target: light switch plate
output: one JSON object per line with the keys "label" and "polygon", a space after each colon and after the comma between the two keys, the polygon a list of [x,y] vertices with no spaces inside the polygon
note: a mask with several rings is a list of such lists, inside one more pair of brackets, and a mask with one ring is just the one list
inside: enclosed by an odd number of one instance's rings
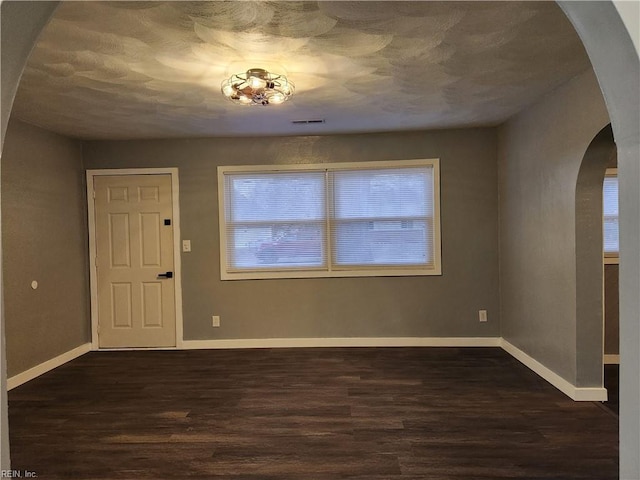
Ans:
{"label": "light switch plate", "polygon": [[182,251],[185,252],[191,252],[191,244],[190,240],[183,240],[182,243]]}

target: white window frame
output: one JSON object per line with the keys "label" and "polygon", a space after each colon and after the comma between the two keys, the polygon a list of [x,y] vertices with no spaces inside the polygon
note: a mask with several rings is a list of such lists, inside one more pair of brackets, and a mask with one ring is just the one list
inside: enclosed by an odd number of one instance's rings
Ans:
{"label": "white window frame", "polygon": [[[439,159],[419,159],[411,160],[311,164],[218,166],[218,195],[221,280],[230,280],[294,278],[370,277],[377,276],[429,276],[442,274],[441,259],[440,191]],[[412,167],[422,167],[431,167],[433,174],[433,264],[427,267],[411,265],[405,266],[382,266],[332,267],[329,259],[326,268],[320,269],[316,267],[288,269],[233,270],[229,268],[227,258],[227,230],[225,208],[225,174],[244,172],[250,173],[316,171],[358,170]],[[330,237],[331,222],[327,221],[327,255],[331,255]],[[332,203],[327,198],[327,204]]]}
{"label": "white window frame", "polygon": [[[603,256],[604,264],[619,264],[619,252],[615,253],[605,252],[603,250]],[[606,170],[605,177],[618,177],[618,168],[608,168]],[[603,211],[603,226],[605,221],[604,214],[604,208]]]}

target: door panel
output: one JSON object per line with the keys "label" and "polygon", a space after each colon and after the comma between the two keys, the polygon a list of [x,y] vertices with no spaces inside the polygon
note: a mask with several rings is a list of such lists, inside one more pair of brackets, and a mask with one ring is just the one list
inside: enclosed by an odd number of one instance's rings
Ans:
{"label": "door panel", "polygon": [[140,230],[142,234],[141,243],[141,249],[142,265],[146,267],[161,267],[161,244],[160,215],[157,213],[142,213],[139,218],[140,226]]}
{"label": "door panel", "polygon": [[158,276],[174,270],[171,175],[117,175],[117,176],[94,176],[96,233],[99,348],[134,347],[156,347],[175,346],[175,279]]}
{"label": "door panel", "polygon": [[130,247],[129,218],[129,214],[120,213],[118,214],[109,214],[109,248],[111,264],[111,268],[123,267],[127,268],[131,266]]}
{"label": "door panel", "polygon": [[160,282],[149,282],[142,285],[142,295],[143,327],[147,328],[152,327],[162,327],[162,322],[163,318],[162,313],[162,286]]}
{"label": "door panel", "polygon": [[111,283],[111,296],[112,310],[111,312],[112,328],[131,328],[132,324],[131,283]]}

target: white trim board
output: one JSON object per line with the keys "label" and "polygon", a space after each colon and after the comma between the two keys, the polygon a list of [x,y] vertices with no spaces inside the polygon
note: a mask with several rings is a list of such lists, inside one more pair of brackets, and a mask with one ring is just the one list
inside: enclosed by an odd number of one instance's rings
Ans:
{"label": "white trim board", "polygon": [[99,350],[98,333],[98,314],[97,301],[98,297],[96,265],[95,210],[95,201],[93,197],[94,185],[93,178],[97,176],[134,175],[171,175],[173,219],[173,238],[175,295],[176,349],[182,348],[183,328],[181,257],[181,236],[179,194],[179,169],[174,167],[168,168],[145,168],[123,169],[95,169],[86,171],[88,218],[89,240],[90,290],[90,306],[92,345],[93,350]]}
{"label": "white trim board", "polygon": [[619,258],[618,256],[614,257],[606,257],[605,255],[604,260],[604,265],[619,265]]}
{"label": "white trim board", "polygon": [[603,387],[577,387],[566,380],[506,340],[501,338],[501,348],[559,390],[572,399],[576,401],[607,401],[607,390]]}
{"label": "white trim board", "polygon": [[33,379],[85,354],[92,350],[92,343],[86,343],[55,357],[7,379],[7,390],[10,390],[19,386]]}
{"label": "white trim board", "polygon": [[603,362],[605,365],[610,364],[620,364],[620,355],[618,354],[604,354],[603,357]]}
{"label": "white trim board", "polygon": [[[506,340],[499,337],[345,337],[343,338],[283,338],[249,339],[193,340],[180,341],[181,348],[112,349],[102,349],[98,351],[149,350],[231,349],[268,348],[313,348],[336,347],[499,347],[525,365],[574,401],[607,401],[607,390],[602,387],[587,388],[583,387],[576,387]],[[94,349],[91,343],[86,343],[17,375],[7,379],[8,391],[27,382]]]}
{"label": "white trim board", "polygon": [[97,349],[90,343],[84,344],[8,379],[7,384],[10,390],[31,380],[91,351],[107,352],[112,351],[168,351],[198,349],[237,349],[260,348],[293,348],[338,347],[500,347],[501,337],[354,337],[352,338],[290,338],[209,340],[195,340],[179,341],[180,348],[174,347],[142,348],[119,348]]}
{"label": "white trim board", "polygon": [[312,348],[335,347],[499,347],[501,343],[501,337],[345,337],[341,338],[278,338],[256,339],[231,339],[209,340],[183,340],[183,349],[235,349],[258,348]]}

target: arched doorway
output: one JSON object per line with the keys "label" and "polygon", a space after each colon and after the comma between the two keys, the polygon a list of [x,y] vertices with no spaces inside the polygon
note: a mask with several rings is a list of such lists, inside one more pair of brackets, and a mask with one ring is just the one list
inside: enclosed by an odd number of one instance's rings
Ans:
{"label": "arched doorway", "polygon": [[576,245],[576,340],[577,344],[576,373],[576,382],[579,387],[602,386],[603,309],[602,226],[603,222],[602,203],[602,186],[608,164],[615,151],[615,146],[611,126],[607,125],[593,139],[585,152],[579,172],[576,187],[575,217]]}
{"label": "arched doorway", "polygon": [[[574,25],[586,47],[597,75],[607,103],[617,144],[620,168],[622,217],[621,252],[625,267],[621,270],[621,352],[626,367],[621,373],[621,430],[620,434],[621,456],[621,478],[638,478],[640,471],[640,380],[638,373],[640,366],[640,325],[638,321],[640,281],[640,163],[638,157],[640,146],[640,132],[638,114],[638,82],[639,72],[638,53],[633,45],[614,5],[610,2],[564,2],[560,4]],[[2,38],[12,40],[3,42],[2,69],[2,127],[3,137],[11,109],[11,104],[25,62],[38,34],[55,8],[56,2],[12,2],[2,4]],[[2,411],[0,422],[2,426],[2,468],[9,467],[5,364],[0,359],[2,375],[0,390]]]}
{"label": "arched doorway", "polygon": [[620,228],[621,232],[620,249],[621,266],[620,273],[620,352],[621,356],[620,389],[620,479],[638,478],[640,473],[640,324],[638,316],[640,301],[638,294],[640,290],[640,163],[638,155],[640,148],[640,92],[639,83],[640,73],[638,50],[634,47],[614,4],[607,2],[569,2],[558,2],[575,27],[583,42],[590,58],[602,90],[610,117],[618,154],[618,172],[620,180]]}

